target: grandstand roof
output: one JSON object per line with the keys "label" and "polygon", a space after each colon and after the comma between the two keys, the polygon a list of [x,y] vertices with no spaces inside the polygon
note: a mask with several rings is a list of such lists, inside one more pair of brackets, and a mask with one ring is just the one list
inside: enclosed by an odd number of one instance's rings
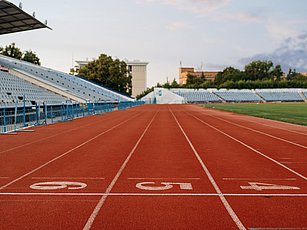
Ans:
{"label": "grandstand roof", "polygon": [[13,4],[5,0],[0,0],[0,35],[5,34],[18,32],[37,29],[43,28],[47,28],[51,29],[46,25],[38,20],[34,17],[25,12],[21,9]]}

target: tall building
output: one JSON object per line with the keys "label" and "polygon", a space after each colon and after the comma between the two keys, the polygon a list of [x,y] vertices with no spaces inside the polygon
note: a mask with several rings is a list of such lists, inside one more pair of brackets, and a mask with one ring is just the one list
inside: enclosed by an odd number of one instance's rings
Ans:
{"label": "tall building", "polygon": [[128,68],[132,76],[132,96],[135,97],[145,91],[147,83],[147,65],[150,63],[146,62],[142,62],[137,60],[135,61],[127,61]]}
{"label": "tall building", "polygon": [[[148,62],[144,62],[137,60],[133,61],[129,61],[125,60],[126,64],[127,62],[128,69],[130,72],[132,76],[132,96],[135,97],[140,94],[144,91],[146,90],[147,82],[147,65],[149,64]],[[89,63],[91,61],[76,61],[76,62],[78,65],[76,67],[77,70],[83,67]]]}
{"label": "tall building", "polygon": [[216,76],[218,72],[212,71],[194,71],[196,70],[192,67],[180,67],[179,70],[179,83],[180,85],[184,85],[187,83],[187,79],[188,75],[199,77],[204,76],[207,80],[214,81]]}

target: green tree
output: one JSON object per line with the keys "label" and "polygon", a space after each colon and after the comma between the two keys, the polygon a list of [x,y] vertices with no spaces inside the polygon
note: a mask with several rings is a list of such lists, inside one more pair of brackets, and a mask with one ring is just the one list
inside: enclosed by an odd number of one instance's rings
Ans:
{"label": "green tree", "polygon": [[86,79],[110,88],[119,92],[124,93],[130,95],[132,94],[132,77],[129,71],[125,62],[118,59],[113,60],[112,57],[105,54],[101,54],[98,59],[88,63],[87,65],[79,70],[78,75]]}
{"label": "green tree", "polygon": [[205,81],[206,83],[206,79],[203,73],[200,77],[191,75],[192,74],[188,74],[187,77],[186,87],[189,88],[200,88],[200,85],[204,83]]}
{"label": "green tree", "polygon": [[274,79],[279,81],[279,79],[280,81],[283,75],[283,72],[281,66],[282,65],[276,65],[273,69],[270,74],[271,75],[271,79]]}
{"label": "green tree", "polygon": [[29,50],[30,51],[25,51],[21,59],[22,60],[38,65],[41,65],[40,60],[38,56],[33,51]]}
{"label": "green tree", "polygon": [[287,73],[286,79],[289,80],[293,80],[296,74],[297,74],[295,68],[293,71],[292,68],[289,68],[288,75]]}
{"label": "green tree", "polygon": [[13,44],[7,46],[4,48],[1,47],[1,54],[3,55],[17,59],[21,59],[23,55],[22,50],[21,52],[20,48],[16,47],[15,43],[11,43]]}
{"label": "green tree", "polygon": [[292,81],[307,81],[307,77],[301,74],[302,73],[297,73],[295,69],[291,70],[293,69],[290,68],[288,73],[286,77],[287,80]]}
{"label": "green tree", "polygon": [[263,61],[257,60],[259,61],[254,61],[245,66],[245,74],[247,78],[246,80],[256,80],[269,79],[272,77],[271,73],[273,69],[273,65],[272,61]]}
{"label": "green tree", "polygon": [[36,53],[30,50],[28,51],[22,52],[20,48],[16,47],[15,43],[12,43],[12,44],[5,47],[0,47],[0,54],[14,58],[20,60],[26,61],[34,64],[39,65],[41,64],[40,61],[39,57],[36,54]]}
{"label": "green tree", "polygon": [[174,78],[170,86],[172,88],[179,88],[180,86],[176,80],[175,78]]}
{"label": "green tree", "polygon": [[215,85],[213,81],[206,81],[200,84],[200,88],[206,88],[207,89],[208,88],[215,87]]}
{"label": "green tree", "polygon": [[168,82],[164,83],[162,87],[165,88],[170,89],[171,87],[170,83],[167,81]]}
{"label": "green tree", "polygon": [[135,97],[138,99],[140,99],[150,93],[154,91],[154,87],[150,87],[152,88],[148,88],[140,94]]}
{"label": "green tree", "polygon": [[75,68],[71,68],[69,72],[70,75],[76,75],[74,74],[78,73]]}
{"label": "green tree", "polygon": [[232,67],[228,67],[223,70],[223,71],[218,73],[215,79],[215,83],[219,85],[227,81],[238,81],[243,79],[244,78],[242,72],[238,69],[236,69]]}

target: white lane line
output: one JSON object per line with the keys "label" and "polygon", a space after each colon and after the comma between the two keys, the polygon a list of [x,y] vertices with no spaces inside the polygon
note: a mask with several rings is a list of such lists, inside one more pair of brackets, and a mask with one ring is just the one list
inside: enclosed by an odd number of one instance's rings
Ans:
{"label": "white lane line", "polygon": [[291,144],[302,148],[307,149],[307,146],[302,145],[285,139],[278,137],[275,136],[258,130],[241,125],[238,124],[224,119],[222,118],[216,117],[209,115],[207,116],[209,116],[216,119],[223,121],[236,126],[239,127],[255,132],[272,138],[275,139]]}
{"label": "white lane line", "polygon": [[227,180],[236,181],[234,180],[243,181],[251,180],[260,181],[264,180],[273,181],[294,181],[297,179],[295,178],[223,178],[223,180]]}
{"label": "white lane line", "polygon": [[80,177],[32,177],[33,180],[52,180],[54,179],[59,180],[63,179],[64,180],[103,180],[106,178],[102,178],[96,177],[98,178],[92,177],[94,178]]}
{"label": "white lane line", "polygon": [[12,181],[0,187],[0,190],[2,190],[7,187],[35,172],[41,169],[59,159],[76,150],[87,144],[101,136],[109,132],[127,122],[130,120],[131,120],[137,116],[136,114],[135,116],[131,117],[128,119],[99,134],[92,138],[73,148],[58,156],[40,166],[19,177]]}
{"label": "white lane line", "polygon": [[0,133],[0,137],[2,134],[3,136],[8,135],[17,135],[17,133],[13,131],[10,131],[6,133]]}
{"label": "white lane line", "polygon": [[246,230],[246,229],[230,205],[221,191],[219,187],[212,176],[208,169],[202,160],[200,156],[191,142],[189,138],[183,129],[176,117],[174,113],[170,110],[176,122],[183,134],[185,138],[190,146],[203,169],[214,188],[219,195],[219,197],[224,206],[232,219],[240,230]]}
{"label": "white lane line", "polygon": [[[272,123],[282,124],[283,125],[292,126],[300,128],[305,128],[305,126],[297,124],[285,122],[284,121],[274,120],[267,118],[260,117],[247,115],[245,114],[237,114],[235,115],[240,115],[246,117],[250,117],[255,118],[261,120],[268,121]],[[281,129],[296,133],[303,134],[303,135],[307,135],[307,133],[302,133],[297,131],[293,131],[286,129],[280,128],[278,127],[265,124],[262,123],[258,121],[254,121],[248,120],[247,121],[263,125],[267,126]],[[219,110],[213,109],[211,110],[215,112],[217,111],[226,112],[230,113],[232,112]],[[246,119],[242,119],[245,120],[246,122]]]}
{"label": "white lane line", "polygon": [[104,195],[101,198],[97,204],[95,208],[88,219],[88,220],[83,229],[85,230],[89,230],[94,222],[105,201],[110,193],[112,189],[122,173],[124,169],[128,163],[130,159],[148,130],[150,126],[158,113],[157,111],[141,135],[131,151],[130,152],[126,159],[121,166],[119,170],[108,187],[107,188]]}
{"label": "white lane line", "polygon": [[[0,196],[100,196],[98,197],[105,196],[189,196],[194,197],[192,196],[207,197],[220,197],[221,195],[221,194],[213,193],[26,193],[10,192],[6,192],[4,193],[0,193]],[[253,194],[247,194],[249,193],[244,194],[228,193],[224,193],[226,194],[222,194],[223,196],[236,197],[307,197],[307,194],[294,193],[292,194],[280,194],[276,193],[272,194],[271,193]]]}
{"label": "white lane line", "polygon": [[[255,123],[258,125],[260,124],[260,125],[269,127],[273,128],[277,128],[278,129],[283,130],[294,133],[302,135],[307,136],[307,133],[304,133],[297,131],[287,129],[276,126],[265,124],[258,121],[255,121],[243,119],[242,120],[250,122]],[[257,118],[264,119],[270,121],[274,121],[274,120],[267,119],[258,117],[254,117]],[[287,124],[287,125],[290,124],[292,123],[288,123],[280,122],[278,123]],[[298,126],[302,128],[304,126],[300,126],[300,125]],[[295,124],[291,124],[293,125],[295,125]],[[242,113],[241,115],[243,115]],[[279,121],[276,121],[277,122]]]}
{"label": "white lane line", "polygon": [[16,132],[35,132],[35,130],[25,129],[21,129],[19,130],[14,131]]}
{"label": "white lane line", "polygon": [[235,141],[249,149],[258,154],[264,157],[280,166],[289,171],[293,173],[301,178],[305,180],[307,180],[307,177],[299,173],[288,167],[268,156],[257,150],[245,143],[224,132],[217,128],[211,125],[206,122],[205,122],[197,117],[191,114],[189,115],[193,117],[202,123],[223,134],[224,135]]}
{"label": "white lane line", "polygon": [[128,180],[199,180],[202,178],[128,178]]}

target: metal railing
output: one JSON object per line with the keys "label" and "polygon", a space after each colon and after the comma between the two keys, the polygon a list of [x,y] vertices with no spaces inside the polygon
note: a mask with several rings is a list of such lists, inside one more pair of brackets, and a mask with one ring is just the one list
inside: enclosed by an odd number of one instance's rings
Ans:
{"label": "metal railing", "polygon": [[136,100],[136,102],[107,103],[69,103],[57,105],[48,105],[44,104],[40,105],[18,107],[17,105],[14,107],[0,107],[0,133],[8,133],[12,132],[28,127],[32,126],[36,126],[61,122],[72,120],[76,118],[88,116],[98,114],[102,114],[107,112],[111,112],[115,110],[124,110],[130,107],[141,105],[144,103]]}

